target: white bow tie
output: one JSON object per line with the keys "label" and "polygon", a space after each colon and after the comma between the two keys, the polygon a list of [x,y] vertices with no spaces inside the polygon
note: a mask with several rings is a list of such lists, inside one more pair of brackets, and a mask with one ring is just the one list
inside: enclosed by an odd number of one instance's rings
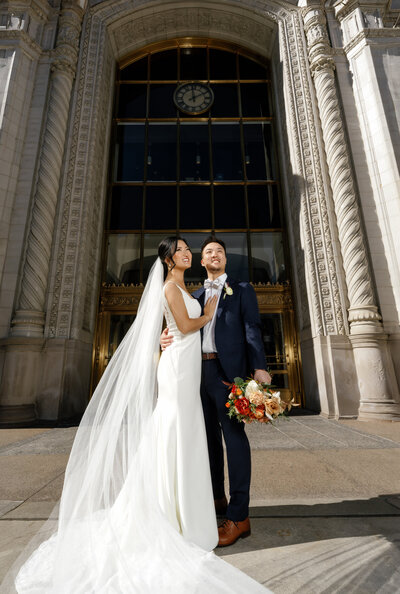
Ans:
{"label": "white bow tie", "polygon": [[204,282],[204,288],[207,289],[214,289],[218,290],[221,288],[221,284],[219,280],[218,279],[213,281],[208,279],[207,278]]}

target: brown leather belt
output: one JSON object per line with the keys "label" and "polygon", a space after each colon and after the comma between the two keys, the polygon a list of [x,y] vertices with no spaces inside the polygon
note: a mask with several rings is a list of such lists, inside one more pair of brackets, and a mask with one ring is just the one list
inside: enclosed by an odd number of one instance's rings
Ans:
{"label": "brown leather belt", "polygon": [[218,357],[218,353],[214,353],[216,352],[212,353],[202,353],[202,359],[205,360],[210,360],[217,359]]}

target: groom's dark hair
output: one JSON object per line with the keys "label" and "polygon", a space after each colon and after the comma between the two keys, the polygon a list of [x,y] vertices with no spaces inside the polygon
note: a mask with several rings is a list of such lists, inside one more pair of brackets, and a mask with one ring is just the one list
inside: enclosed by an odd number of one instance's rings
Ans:
{"label": "groom's dark hair", "polygon": [[224,250],[226,256],[226,247],[224,242],[220,239],[213,235],[211,235],[206,238],[201,247],[201,255],[202,255],[204,250],[208,244],[212,243],[216,243],[222,246]]}

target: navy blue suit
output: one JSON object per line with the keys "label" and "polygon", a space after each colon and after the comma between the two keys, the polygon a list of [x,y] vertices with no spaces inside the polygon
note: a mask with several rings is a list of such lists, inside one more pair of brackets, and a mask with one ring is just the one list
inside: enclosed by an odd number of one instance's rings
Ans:
{"label": "navy blue suit", "polygon": [[[237,282],[227,277],[227,282],[233,291],[232,295],[228,295],[223,288],[218,305],[215,332],[215,341],[219,359],[203,361],[202,372],[201,394],[206,427],[214,498],[219,499],[224,496],[224,462],[221,429],[226,443],[230,489],[230,499],[226,517],[234,521],[243,521],[248,515],[251,468],[250,448],[244,428],[244,424],[228,417],[226,405],[228,389],[224,381],[233,382],[234,377],[246,378],[257,369],[265,369],[265,356],[261,333],[261,325],[255,291],[248,282]],[[202,288],[192,294],[204,308],[205,290]]]}

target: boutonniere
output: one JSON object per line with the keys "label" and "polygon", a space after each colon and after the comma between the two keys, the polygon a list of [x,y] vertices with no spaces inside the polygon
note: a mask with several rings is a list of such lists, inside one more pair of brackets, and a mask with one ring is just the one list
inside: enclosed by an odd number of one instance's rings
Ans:
{"label": "boutonniere", "polygon": [[225,299],[226,295],[232,296],[231,295],[233,294],[233,290],[232,289],[227,282],[225,282],[224,287],[224,295],[223,299]]}

